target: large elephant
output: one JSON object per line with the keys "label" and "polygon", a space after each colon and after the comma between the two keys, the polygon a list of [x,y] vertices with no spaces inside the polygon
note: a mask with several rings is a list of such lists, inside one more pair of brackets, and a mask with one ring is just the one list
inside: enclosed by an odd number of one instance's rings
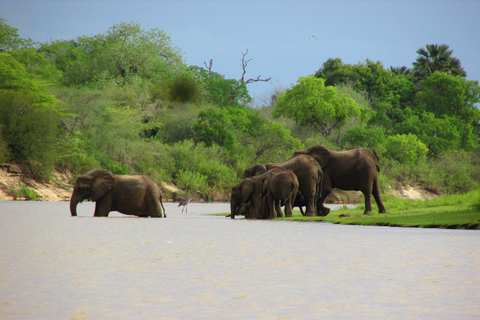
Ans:
{"label": "large elephant", "polygon": [[283,217],[281,209],[282,203],[285,207],[285,217],[292,217],[293,213],[293,204],[297,195],[299,184],[297,177],[293,172],[282,168],[285,171],[277,172],[272,171],[263,182],[262,191],[261,196],[265,197],[266,204],[264,208],[268,211],[268,218]]}
{"label": "large elephant", "polygon": [[378,173],[380,170],[380,165],[376,154],[364,148],[355,148],[344,151],[331,151],[320,145],[316,145],[305,149],[299,150],[294,153],[294,157],[308,155],[314,158],[321,166],[323,170],[323,182],[321,196],[318,205],[325,215],[331,210],[323,206],[324,200],[331,192],[334,187],[343,190],[353,190],[360,191],[364,194],[365,200],[365,209],[364,214],[372,211],[371,196],[373,194],[378,206],[380,213],[385,213],[386,210],[381,200],[378,181]]}
{"label": "large elephant", "polygon": [[293,206],[306,206],[306,216],[317,216],[317,200],[320,196],[322,187],[323,172],[321,167],[315,159],[307,155],[303,155],[292,158],[283,163],[275,164],[271,163],[263,165],[264,164],[258,164],[252,167],[248,168],[244,171],[244,178],[251,177],[261,174],[275,167],[280,167],[292,171],[297,177],[299,184],[298,193]]}
{"label": "large elephant", "polygon": [[233,220],[236,215],[244,213],[246,219],[262,219],[273,218],[273,216],[269,216],[266,207],[265,197],[261,196],[264,189],[264,184],[268,184],[268,180],[273,173],[280,173],[286,170],[282,168],[273,168],[273,169],[259,175],[252,177],[246,178],[232,188],[231,199],[231,212],[230,216]]}
{"label": "large elephant", "polygon": [[107,217],[110,211],[117,211],[129,215],[134,215],[142,217],[166,217],[165,211],[162,200],[162,193],[160,187],[155,180],[147,175],[141,174],[119,175],[115,175],[110,171],[102,169],[95,169],[77,178],[70,201],[70,210],[72,217],[77,215],[76,208],[78,203],[86,199],[90,199],[96,203],[94,216],[99,217]]}

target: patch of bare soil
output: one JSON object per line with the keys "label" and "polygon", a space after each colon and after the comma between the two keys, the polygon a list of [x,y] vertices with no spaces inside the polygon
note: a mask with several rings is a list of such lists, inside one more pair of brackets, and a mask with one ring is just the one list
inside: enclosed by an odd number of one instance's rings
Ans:
{"label": "patch of bare soil", "polygon": [[50,182],[40,182],[33,179],[24,173],[24,168],[22,165],[14,164],[2,164],[0,167],[0,200],[28,200],[23,196],[19,195],[14,190],[20,190],[24,187],[35,191],[39,196],[36,200],[51,201],[68,201],[71,195],[73,188],[70,182],[72,180],[72,176],[71,172],[62,172],[56,171]]}

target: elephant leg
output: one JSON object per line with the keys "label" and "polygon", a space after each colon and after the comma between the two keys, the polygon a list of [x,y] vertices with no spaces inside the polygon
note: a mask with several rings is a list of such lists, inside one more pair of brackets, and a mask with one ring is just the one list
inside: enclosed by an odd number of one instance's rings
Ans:
{"label": "elephant leg", "polygon": [[162,209],[159,201],[155,201],[155,204],[154,202],[153,207],[150,213],[150,216],[153,217],[158,218],[162,218],[164,216],[164,212],[163,214]]}
{"label": "elephant leg", "polygon": [[305,216],[316,216],[317,209],[316,202],[316,193],[314,188],[312,187],[310,191],[308,192],[301,192],[304,196],[306,204],[305,206],[306,208]]}
{"label": "elephant leg", "polygon": [[325,195],[318,198],[317,203],[317,215],[320,216],[325,216],[329,214],[330,210],[330,208],[324,206],[324,202],[326,198],[330,193],[329,191],[329,193]]}
{"label": "elephant leg", "polygon": [[292,217],[293,215],[292,197],[289,197],[285,203],[285,217]]}
{"label": "elephant leg", "polygon": [[373,190],[372,194],[376,202],[379,209],[379,213],[386,213],[386,209],[381,199],[380,194],[378,182],[378,179],[375,179],[374,182],[373,186]]}
{"label": "elephant leg", "polygon": [[283,217],[283,213],[281,209],[281,200],[277,200],[275,201],[275,205],[276,217],[278,218]]}
{"label": "elephant leg", "polygon": [[262,216],[261,218],[272,219],[276,217],[276,212],[275,214],[276,206],[276,202],[274,198],[269,195],[266,200],[266,211]]}
{"label": "elephant leg", "polygon": [[104,198],[100,198],[100,199],[96,201],[94,216],[97,217],[108,217],[109,213],[111,208],[112,200],[108,199]]}
{"label": "elephant leg", "polygon": [[372,207],[371,200],[372,192],[369,190],[371,190],[370,187],[368,191],[362,190],[364,191],[362,191],[364,195],[365,201],[365,209],[363,214],[366,214],[372,211]]}

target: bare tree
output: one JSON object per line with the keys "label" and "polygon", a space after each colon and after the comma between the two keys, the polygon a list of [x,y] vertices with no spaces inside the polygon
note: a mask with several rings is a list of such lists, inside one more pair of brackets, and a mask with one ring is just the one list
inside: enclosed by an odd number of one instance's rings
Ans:
{"label": "bare tree", "polygon": [[271,80],[271,77],[270,77],[266,79],[260,79],[261,75],[259,76],[255,79],[251,78],[247,80],[245,80],[246,68],[248,64],[252,59],[253,58],[251,58],[247,60],[245,58],[248,53],[248,48],[244,54],[242,51],[242,66],[243,72],[241,77],[241,81],[245,84],[251,83],[254,82],[258,82],[260,81],[267,82]]}
{"label": "bare tree", "polygon": [[210,74],[211,70],[212,72],[213,59],[211,59],[210,58],[209,63],[208,67],[206,62],[204,62],[204,64]]}
{"label": "bare tree", "polygon": [[[251,78],[245,81],[246,68],[248,64],[252,59],[253,58],[246,60],[246,58],[245,58],[248,53],[248,48],[244,54],[242,51],[242,66],[243,72],[241,78],[241,80],[243,84],[247,84],[260,81],[267,82],[271,80],[271,77],[270,77],[266,79],[261,79],[261,75],[256,78],[257,79]],[[210,59],[208,65],[204,60],[204,64],[209,73],[212,72],[213,59]]]}

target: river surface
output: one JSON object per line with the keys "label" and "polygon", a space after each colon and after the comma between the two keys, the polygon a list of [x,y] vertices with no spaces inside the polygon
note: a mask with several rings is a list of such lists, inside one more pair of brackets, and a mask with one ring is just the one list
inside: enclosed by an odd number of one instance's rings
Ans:
{"label": "river surface", "polygon": [[229,211],[229,204],[188,204],[188,214],[181,213],[176,203],[165,203],[168,218],[162,219],[132,217],[112,212],[108,218],[93,218],[94,203],[83,203],[78,206],[79,217],[70,217],[68,202],[26,202],[0,201],[0,319],[480,319],[480,232],[473,230],[453,230],[347,226],[316,222],[256,221],[204,215]]}

